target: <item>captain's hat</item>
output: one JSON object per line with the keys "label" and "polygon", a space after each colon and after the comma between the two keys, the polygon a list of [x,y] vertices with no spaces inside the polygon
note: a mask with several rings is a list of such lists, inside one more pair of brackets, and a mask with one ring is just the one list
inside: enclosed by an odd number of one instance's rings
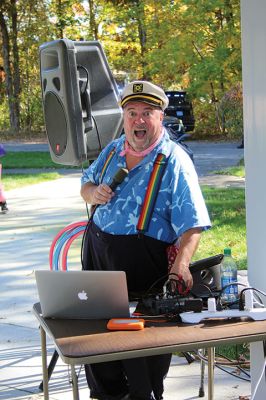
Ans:
{"label": "captain's hat", "polygon": [[126,85],[121,95],[121,101],[120,103],[123,108],[126,104],[131,101],[138,101],[143,102],[159,107],[163,110],[167,107],[169,102],[168,98],[162,88],[147,81],[133,81]]}

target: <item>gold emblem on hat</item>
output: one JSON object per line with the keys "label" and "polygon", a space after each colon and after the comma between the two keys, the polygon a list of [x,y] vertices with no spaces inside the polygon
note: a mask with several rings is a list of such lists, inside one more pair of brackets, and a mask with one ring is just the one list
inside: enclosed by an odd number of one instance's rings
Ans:
{"label": "gold emblem on hat", "polygon": [[143,92],[143,84],[133,84],[133,93],[139,93]]}

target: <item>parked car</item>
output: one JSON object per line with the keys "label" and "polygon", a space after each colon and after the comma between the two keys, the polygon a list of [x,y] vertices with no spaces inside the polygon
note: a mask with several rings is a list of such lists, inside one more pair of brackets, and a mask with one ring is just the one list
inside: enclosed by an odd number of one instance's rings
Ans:
{"label": "parked car", "polygon": [[169,99],[169,104],[165,111],[165,116],[171,117],[175,117],[182,120],[186,132],[193,131],[195,126],[195,120],[193,112],[193,107],[191,102],[188,98],[187,91],[165,91],[165,92]]}

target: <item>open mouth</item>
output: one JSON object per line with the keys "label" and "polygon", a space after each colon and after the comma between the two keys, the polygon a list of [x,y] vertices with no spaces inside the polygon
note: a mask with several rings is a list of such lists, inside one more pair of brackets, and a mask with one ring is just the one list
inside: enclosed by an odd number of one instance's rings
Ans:
{"label": "open mouth", "polygon": [[135,130],[134,133],[135,137],[139,139],[143,139],[144,138],[146,134],[146,130]]}

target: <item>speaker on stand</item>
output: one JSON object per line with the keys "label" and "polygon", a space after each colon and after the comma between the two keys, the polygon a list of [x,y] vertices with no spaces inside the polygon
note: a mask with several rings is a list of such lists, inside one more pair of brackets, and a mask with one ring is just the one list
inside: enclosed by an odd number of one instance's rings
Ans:
{"label": "speaker on stand", "polygon": [[[84,160],[94,160],[108,143],[121,135],[123,122],[122,117],[122,109],[118,103],[119,97],[119,92],[100,42],[94,41],[72,41],[65,38],[42,44],[39,49],[40,59],[40,71],[44,117],[51,158],[55,163],[74,166],[80,165]],[[48,368],[48,380],[51,375],[58,359],[58,354],[55,349]],[[43,381],[38,388],[43,391]]]}
{"label": "speaker on stand", "polygon": [[122,110],[118,103],[119,95],[116,83],[113,77],[103,50],[99,42],[95,41],[73,41],[66,39],[61,39],[45,43],[40,46],[40,70],[44,116],[51,157],[55,163],[66,165],[79,165],[86,159],[95,159],[106,145],[122,133]]}

